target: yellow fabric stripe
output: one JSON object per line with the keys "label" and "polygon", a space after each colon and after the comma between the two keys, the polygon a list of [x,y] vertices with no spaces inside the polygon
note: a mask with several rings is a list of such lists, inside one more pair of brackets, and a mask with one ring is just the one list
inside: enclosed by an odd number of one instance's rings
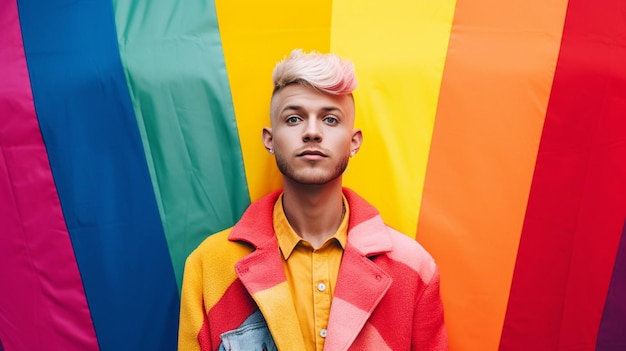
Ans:
{"label": "yellow fabric stripe", "polygon": [[314,49],[323,52],[328,52],[329,45],[332,0],[310,1],[295,1],[279,0],[243,2],[242,1],[216,1],[216,7],[227,71],[230,83],[234,107],[239,133],[250,196],[252,202],[270,191],[280,187],[281,178],[273,159],[265,150],[261,141],[262,128],[269,125],[269,102],[272,90],[271,73],[276,63],[295,48],[302,48],[307,51]]}
{"label": "yellow fabric stripe", "polygon": [[337,0],[333,2],[333,15],[331,31],[331,51],[352,59],[355,65],[359,85],[355,93],[357,108],[357,126],[363,130],[364,142],[361,151],[351,161],[344,184],[354,189],[378,208],[387,223],[410,236],[415,237],[425,175],[439,92],[455,6],[455,0],[431,1],[399,0],[390,5],[376,1]]}

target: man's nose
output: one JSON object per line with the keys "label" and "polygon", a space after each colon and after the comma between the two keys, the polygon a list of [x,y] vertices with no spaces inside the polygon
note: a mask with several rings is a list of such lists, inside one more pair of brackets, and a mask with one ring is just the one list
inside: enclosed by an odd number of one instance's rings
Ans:
{"label": "man's nose", "polygon": [[316,118],[309,118],[307,121],[303,136],[303,141],[308,142],[314,141],[319,143],[322,139],[322,135],[321,126]]}

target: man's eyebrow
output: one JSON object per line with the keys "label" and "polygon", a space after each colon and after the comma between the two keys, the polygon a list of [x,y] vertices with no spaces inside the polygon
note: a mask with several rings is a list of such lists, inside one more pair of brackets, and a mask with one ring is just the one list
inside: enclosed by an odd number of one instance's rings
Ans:
{"label": "man's eyebrow", "polygon": [[298,105],[287,105],[280,111],[282,112],[290,110],[293,110],[298,111],[303,110],[303,107]]}
{"label": "man's eyebrow", "polygon": [[334,111],[343,112],[339,107],[331,106],[327,107],[323,107],[322,110],[328,112]]}

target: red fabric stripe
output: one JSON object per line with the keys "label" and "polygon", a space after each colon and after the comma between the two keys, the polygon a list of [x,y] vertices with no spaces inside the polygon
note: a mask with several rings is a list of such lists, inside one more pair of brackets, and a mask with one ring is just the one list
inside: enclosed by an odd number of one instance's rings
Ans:
{"label": "red fabric stripe", "polygon": [[208,323],[208,320],[205,318],[197,337],[200,348],[201,351],[210,351],[214,349],[216,349],[216,347],[211,347],[211,342],[210,331]]}
{"label": "red fabric stripe", "polygon": [[[257,308],[257,306],[247,292],[239,279],[237,279],[231,284],[217,304],[208,312],[208,317],[209,321],[216,321],[212,326],[219,326],[223,329],[218,331],[214,334],[209,336],[215,350],[221,341],[220,336],[223,332],[235,329],[243,323]],[[200,342],[206,342],[206,336],[201,333],[207,333],[206,324],[204,324],[198,338]],[[243,301],[240,296],[249,296]],[[203,345],[202,350],[206,349]]]}
{"label": "red fabric stripe", "polygon": [[[390,288],[378,305],[376,309],[370,318],[370,322],[379,333],[384,336],[399,335],[412,335],[412,323],[394,323],[389,320],[391,315],[393,320],[406,321],[413,319],[413,313],[416,307],[414,301],[410,299],[416,287],[425,288],[424,284],[414,270],[407,266],[399,262],[395,262],[381,257],[377,263],[393,276],[406,277],[402,280],[394,279]],[[384,339],[391,350],[399,350],[406,347],[406,340],[401,338]],[[405,301],[404,305],[399,304],[398,301]],[[380,262],[384,259],[386,262]],[[405,328],[403,331],[399,328]]]}
{"label": "red fabric stripe", "polygon": [[275,286],[284,282],[286,278],[283,270],[277,270],[276,267],[281,267],[283,264],[281,255],[277,255],[275,251],[278,245],[275,237],[265,243],[254,252],[240,260],[235,267],[238,274],[246,283],[247,289],[252,295],[262,291],[273,288]]}
{"label": "red fabric stripe", "polygon": [[591,350],[595,348],[597,334],[626,210],[626,96],[626,41],[626,3],[621,0],[602,0],[598,1],[572,0],[569,4],[560,53],[530,194],[500,346],[500,350]]}
{"label": "red fabric stripe", "polygon": [[98,350],[98,345],[78,269],[50,169],[45,147],[42,140],[33,101],[22,40],[16,1],[0,1],[0,21],[3,25],[0,37],[0,66],[2,70],[0,81],[0,242],[0,325],[0,338],[4,348],[8,350],[43,350],[53,348],[60,350]]}

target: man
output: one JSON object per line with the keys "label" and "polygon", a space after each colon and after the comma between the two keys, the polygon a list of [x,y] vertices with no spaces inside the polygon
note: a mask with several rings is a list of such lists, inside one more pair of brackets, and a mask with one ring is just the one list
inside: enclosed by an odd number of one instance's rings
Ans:
{"label": "man", "polygon": [[362,131],[354,129],[355,109],[352,93],[356,85],[352,64],[334,55],[302,52],[295,49],[289,57],[278,64],[273,73],[274,89],[270,110],[271,127],[262,129],[263,142],[269,153],[274,155],[283,179],[283,189],[272,193],[253,203],[234,227],[209,237],[190,255],[186,263],[182,289],[179,340],[179,350],[429,350],[447,350],[447,339],[439,290],[439,273],[431,256],[414,240],[385,225],[377,210],[351,190],[342,187],[342,175],[350,158],[358,152],[362,141]]}

